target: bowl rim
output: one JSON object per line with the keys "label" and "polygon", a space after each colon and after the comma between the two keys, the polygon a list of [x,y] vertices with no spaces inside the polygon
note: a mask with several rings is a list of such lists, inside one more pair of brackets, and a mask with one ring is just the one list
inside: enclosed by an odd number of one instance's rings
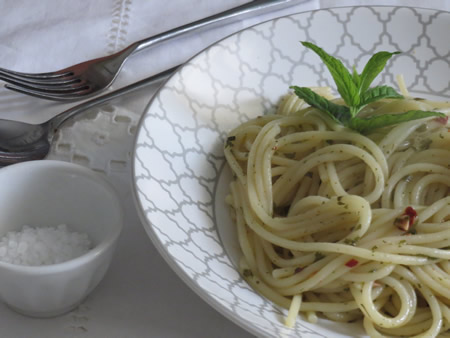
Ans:
{"label": "bowl rim", "polygon": [[123,228],[124,218],[124,212],[117,191],[109,181],[99,173],[92,170],[79,164],[57,160],[45,159],[18,163],[0,169],[0,176],[4,175],[5,172],[16,171],[20,169],[44,168],[48,170],[69,170],[85,178],[91,178],[105,189],[112,198],[114,205],[119,217],[112,227],[110,232],[96,245],[81,255],[72,259],[62,262],[53,264],[32,266],[28,265],[21,265],[0,261],[0,269],[7,269],[17,273],[39,275],[43,275],[57,273],[74,269],[81,265],[89,263],[113,246],[114,246]]}
{"label": "bowl rim", "polygon": [[203,300],[209,305],[225,317],[251,334],[256,334],[261,337],[270,337],[272,336],[257,326],[253,325],[248,321],[237,315],[226,308],[199,285],[193,281],[190,277],[176,262],[170,255],[161,241],[158,240],[157,235],[151,221],[146,216],[139,195],[136,172],[136,152],[144,121],[150,108],[154,103],[161,92],[172,79],[183,70],[185,66],[212,47],[224,41],[249,29],[280,19],[308,13],[313,13],[331,10],[364,8],[369,9],[373,8],[396,9],[412,9],[422,11],[431,11],[435,13],[450,13],[450,11],[422,6],[410,6],[403,4],[366,4],[362,5],[339,5],[330,7],[301,11],[275,17],[241,29],[222,38],[210,44],[189,58],[178,67],[169,77],[162,81],[158,88],[145,106],[139,119],[137,125],[133,143],[133,149],[131,154],[132,194],[135,206],[143,227],[154,246],[165,261],[180,279]]}

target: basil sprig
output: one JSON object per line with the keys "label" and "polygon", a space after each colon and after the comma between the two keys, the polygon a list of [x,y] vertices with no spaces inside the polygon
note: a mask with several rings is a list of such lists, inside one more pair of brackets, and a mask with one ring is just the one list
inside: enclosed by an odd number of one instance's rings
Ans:
{"label": "basil sprig", "polygon": [[380,115],[362,118],[357,116],[362,109],[368,104],[385,98],[398,99],[404,98],[394,88],[384,85],[370,88],[371,84],[378,75],[385,67],[388,60],[394,55],[399,54],[399,52],[390,52],[382,51],[375,54],[371,57],[360,74],[354,68],[351,74],[341,61],[328,54],[321,48],[309,42],[300,42],[306,47],[314,51],[322,60],[330,72],[336,84],[337,90],[344,101],[346,105],[340,105],[328,100],[317,94],[307,87],[291,86],[297,96],[310,105],[329,115],[332,119],[341,124],[357,131],[363,134],[369,133],[375,129],[397,124],[403,122],[434,116],[439,117],[445,117],[445,114],[437,112],[416,110],[408,111],[404,113]]}

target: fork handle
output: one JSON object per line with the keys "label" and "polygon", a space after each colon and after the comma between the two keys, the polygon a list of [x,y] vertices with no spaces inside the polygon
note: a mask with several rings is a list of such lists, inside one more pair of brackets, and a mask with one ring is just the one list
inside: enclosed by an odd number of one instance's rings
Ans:
{"label": "fork handle", "polygon": [[249,3],[233,8],[197,21],[178,27],[168,31],[136,42],[129,46],[130,51],[129,55],[160,43],[180,36],[202,28],[208,26],[208,28],[240,19],[246,15],[256,11],[262,14],[271,10],[279,9],[290,6],[306,0],[254,0]]}
{"label": "fork handle", "polygon": [[[251,2],[231,9],[226,11],[165,32],[146,39],[138,41],[127,47],[128,52],[123,55],[125,59],[132,54],[157,44],[207,26],[209,27],[233,21],[253,12],[257,11],[261,14],[276,9],[280,9],[306,0],[255,0]],[[84,102],[59,114],[49,121],[50,125],[50,133],[54,133],[65,121],[82,112],[92,107],[109,101],[115,98],[150,84],[158,82],[172,74],[177,67],[175,67],[166,71],[128,86]]]}

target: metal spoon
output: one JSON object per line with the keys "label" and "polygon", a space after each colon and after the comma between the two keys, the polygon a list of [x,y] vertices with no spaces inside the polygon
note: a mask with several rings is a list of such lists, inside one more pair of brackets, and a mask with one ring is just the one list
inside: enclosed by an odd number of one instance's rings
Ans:
{"label": "metal spoon", "polygon": [[63,123],[77,115],[86,111],[90,108],[100,105],[120,96],[131,92],[151,84],[157,83],[163,80],[173,73],[177,67],[175,67],[117,90],[84,102],[76,106],[58,114],[49,120],[40,124],[33,124],[10,120],[0,119],[0,166],[4,166],[20,162],[45,158],[50,150],[51,143],[57,131]]}

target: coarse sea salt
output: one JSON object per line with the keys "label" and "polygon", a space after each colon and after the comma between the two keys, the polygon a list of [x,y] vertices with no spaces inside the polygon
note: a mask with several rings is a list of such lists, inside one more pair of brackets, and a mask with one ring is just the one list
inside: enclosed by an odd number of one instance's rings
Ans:
{"label": "coarse sea salt", "polygon": [[26,225],[19,231],[12,231],[8,233],[0,239],[0,261],[6,262],[18,265],[37,266],[55,264],[67,261],[73,259],[82,255],[91,249],[92,244],[87,234],[78,232],[70,231],[67,225],[62,224],[55,227],[33,227]]}

